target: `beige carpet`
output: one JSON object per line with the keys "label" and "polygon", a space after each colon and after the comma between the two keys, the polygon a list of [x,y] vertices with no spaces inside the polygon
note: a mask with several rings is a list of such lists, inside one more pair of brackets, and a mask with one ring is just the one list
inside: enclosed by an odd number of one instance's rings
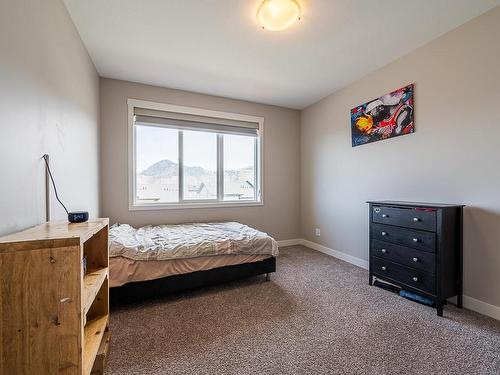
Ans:
{"label": "beige carpet", "polygon": [[446,305],[444,318],[437,317],[435,310],[406,300],[396,295],[368,285],[367,271],[301,246],[284,248],[278,259],[278,270],[269,282],[264,282],[264,275],[247,280],[176,295],[116,310],[111,315],[112,340],[107,374],[131,375],[186,374],[500,374],[500,322],[469,311]]}

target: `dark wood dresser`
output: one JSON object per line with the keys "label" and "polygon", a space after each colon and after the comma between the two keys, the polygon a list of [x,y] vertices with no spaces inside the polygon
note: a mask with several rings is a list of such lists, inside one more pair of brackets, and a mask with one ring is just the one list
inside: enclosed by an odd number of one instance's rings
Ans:
{"label": "dark wood dresser", "polygon": [[462,296],[463,242],[462,237],[463,205],[438,204],[394,201],[369,201],[370,209],[370,242],[369,282],[371,286],[374,277],[387,281],[404,289],[432,299],[435,303],[438,315],[443,317],[443,306],[448,298],[457,296],[457,306],[462,308]]}

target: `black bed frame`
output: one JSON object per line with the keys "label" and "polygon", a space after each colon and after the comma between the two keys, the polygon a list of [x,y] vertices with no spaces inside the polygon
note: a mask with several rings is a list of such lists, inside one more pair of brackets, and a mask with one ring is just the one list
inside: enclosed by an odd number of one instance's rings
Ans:
{"label": "black bed frame", "polygon": [[113,306],[140,301],[146,299],[171,293],[184,291],[205,286],[209,286],[262,274],[266,274],[266,280],[269,281],[269,274],[276,271],[276,257],[271,257],[261,261],[221,267],[213,269],[171,276],[149,281],[134,282],[110,289],[110,304]]}

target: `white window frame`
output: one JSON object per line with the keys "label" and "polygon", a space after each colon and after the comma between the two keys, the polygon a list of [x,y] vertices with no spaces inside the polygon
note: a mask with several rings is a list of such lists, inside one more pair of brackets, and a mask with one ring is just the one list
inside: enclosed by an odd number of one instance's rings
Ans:
{"label": "white window frame", "polygon": [[[216,111],[198,108],[128,98],[127,100],[128,110],[128,163],[129,211],[142,210],[187,209],[257,206],[262,206],[264,203],[264,165],[263,161],[264,149],[264,117],[259,117],[227,112]],[[136,166],[135,153],[136,147],[134,125],[134,107],[156,110],[188,114],[230,120],[242,121],[258,123],[259,127],[258,136],[256,140],[255,165],[257,169],[256,176],[256,200],[248,201],[223,201],[223,155],[218,156],[218,167],[222,172],[218,174],[219,194],[217,200],[205,201],[188,201],[165,203],[136,203],[135,199],[136,195]],[[181,198],[183,194],[182,175],[182,166],[183,160],[179,160],[179,186],[180,194]],[[218,134],[217,149],[218,154],[222,152],[222,136]],[[182,153],[182,142],[179,138],[179,147]]]}

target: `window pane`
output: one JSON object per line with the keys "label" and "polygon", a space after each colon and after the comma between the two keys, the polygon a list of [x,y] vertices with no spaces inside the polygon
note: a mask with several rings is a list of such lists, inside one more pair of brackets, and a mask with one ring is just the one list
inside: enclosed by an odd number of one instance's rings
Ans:
{"label": "window pane", "polygon": [[196,200],[217,199],[217,134],[198,131],[183,131],[183,190],[184,200]]}
{"label": "window pane", "polygon": [[250,136],[232,135],[224,135],[224,157],[223,161],[224,167],[224,200],[256,200],[255,161],[255,138]]}
{"label": "window pane", "polygon": [[178,130],[157,127],[141,126],[135,125],[136,139],[136,203],[159,203],[178,202],[179,169],[178,164]]}

